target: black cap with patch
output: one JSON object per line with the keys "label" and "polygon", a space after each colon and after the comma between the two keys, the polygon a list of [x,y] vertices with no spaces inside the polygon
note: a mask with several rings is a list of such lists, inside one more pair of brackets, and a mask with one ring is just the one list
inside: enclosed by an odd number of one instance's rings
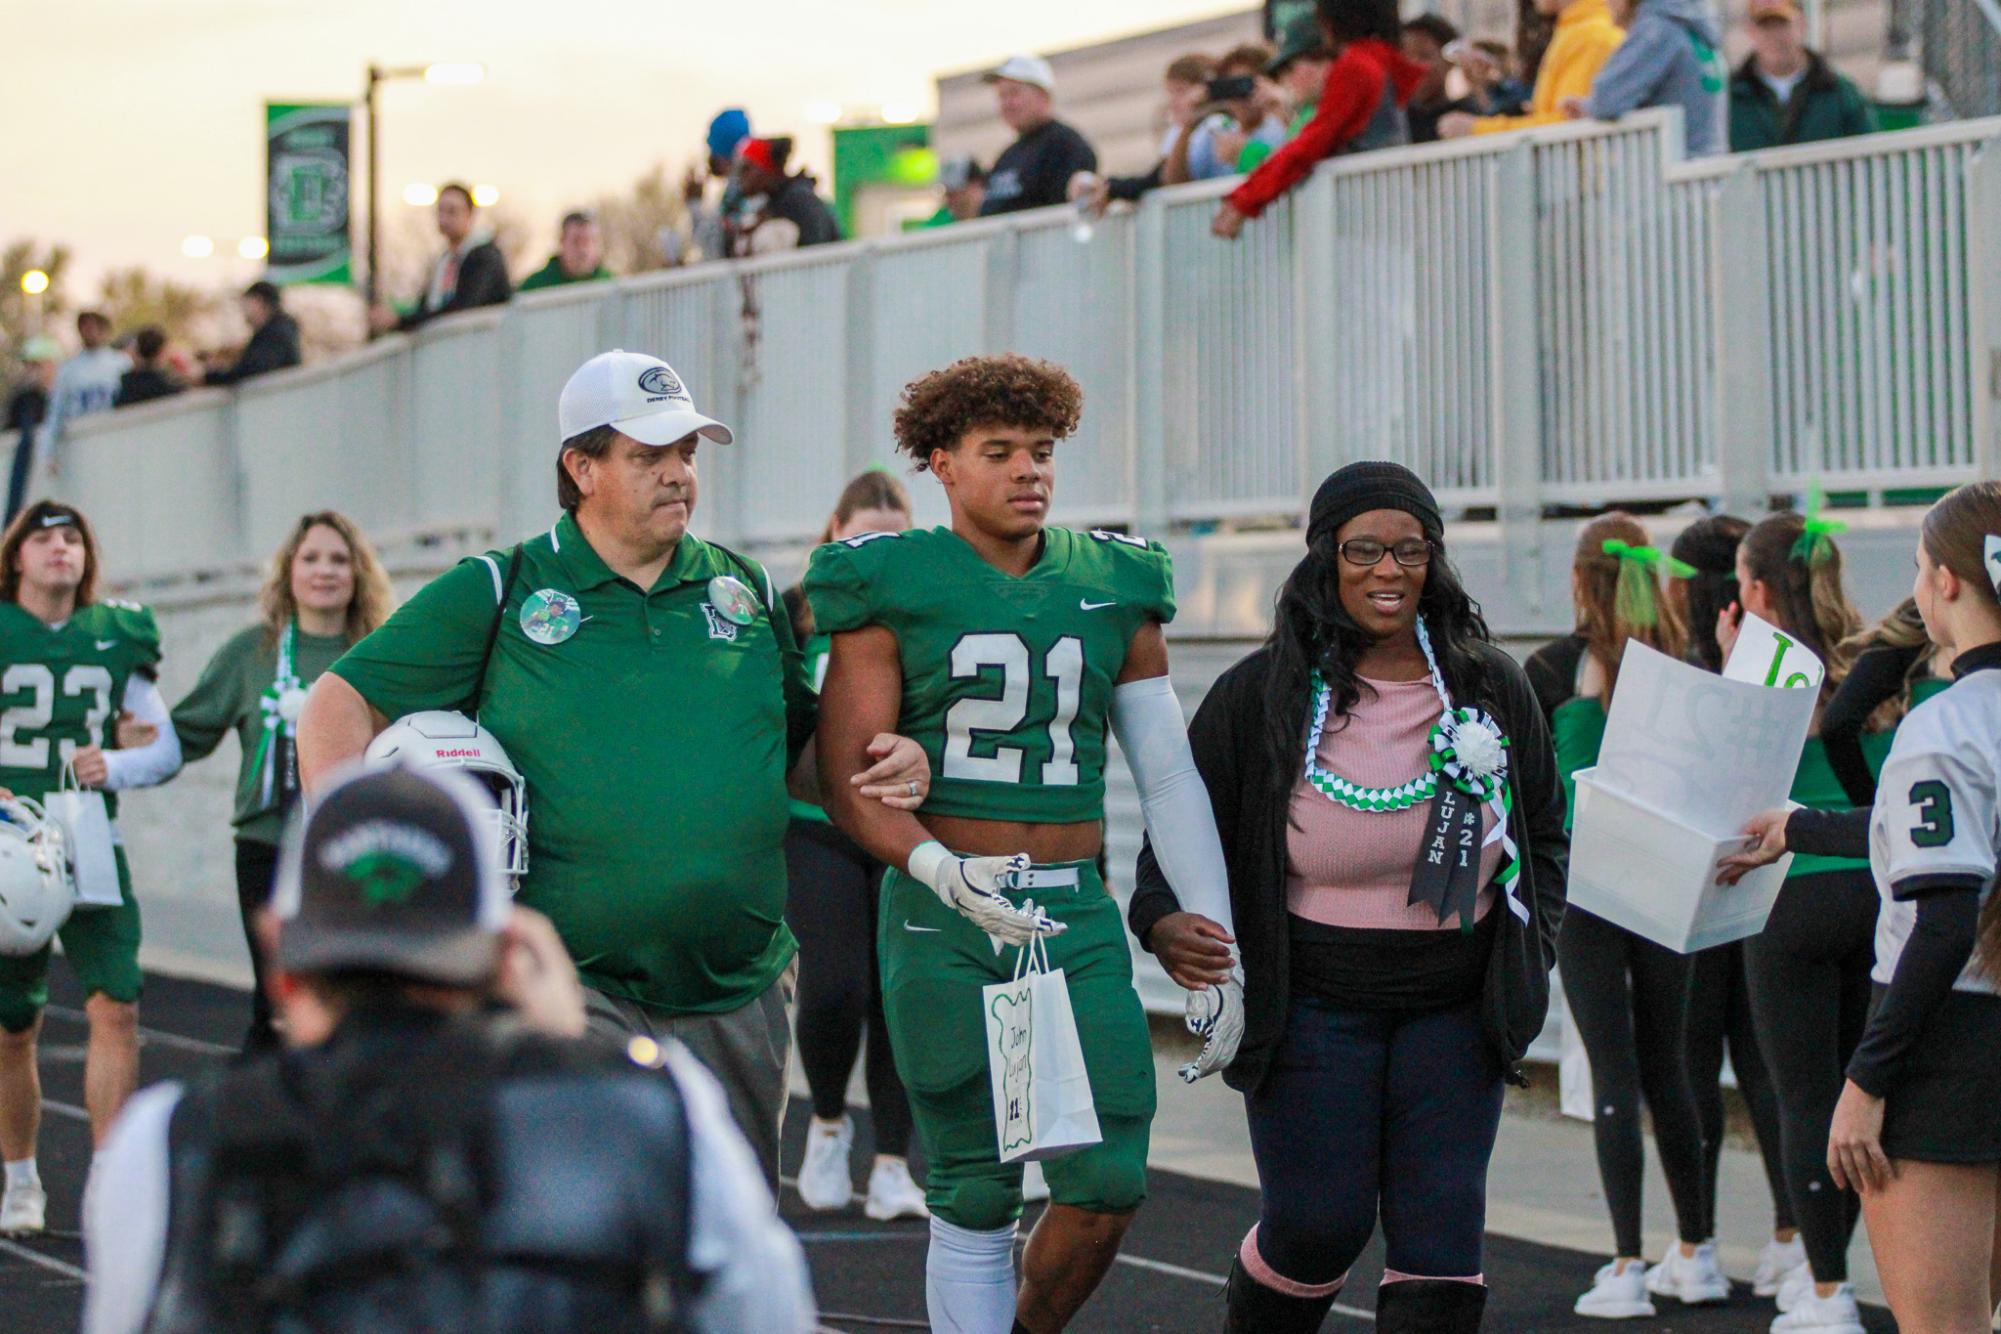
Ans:
{"label": "black cap with patch", "polygon": [[450,986],[479,986],[492,977],[498,960],[499,931],[508,913],[507,895],[482,850],[477,790],[454,774],[424,773],[399,765],[364,768],[330,788],[289,840],[271,905],[281,924],[276,963],[290,972],[315,973],[367,970]]}

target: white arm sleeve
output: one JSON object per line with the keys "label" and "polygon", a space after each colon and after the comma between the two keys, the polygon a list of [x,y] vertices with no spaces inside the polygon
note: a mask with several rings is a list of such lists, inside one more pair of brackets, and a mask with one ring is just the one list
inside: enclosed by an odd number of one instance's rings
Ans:
{"label": "white arm sleeve", "polygon": [[1157,859],[1182,909],[1207,917],[1234,935],[1226,865],[1207,788],[1195,766],[1181,709],[1170,678],[1165,676],[1126,683],[1114,688],[1111,724],[1138,789],[1145,824]]}
{"label": "white arm sleeve", "polygon": [[114,791],[157,785],[172,777],[182,767],[182,750],[171,721],[169,709],[156,683],[136,674],[129,678],[122,706],[139,720],[157,727],[159,734],[152,743],[132,749],[106,749],[105,756],[107,767],[106,790]]}
{"label": "white arm sleeve", "polygon": [[129,1099],[93,1164],[95,1182],[87,1197],[90,1206],[84,1219],[86,1263],[89,1275],[83,1323],[84,1334],[139,1334],[149,1317],[164,1260],[169,1207],[169,1124],[182,1092],[180,1084],[168,1082],[144,1089]]}
{"label": "white arm sleeve", "polygon": [[690,1328],[698,1334],[733,1334],[752,1330],[774,1334],[807,1334],[817,1326],[805,1256],[796,1238],[777,1216],[774,1202],[750,1147],[730,1117],[725,1097],[714,1076],[678,1044],[667,1044],[667,1061],[687,1113],[692,1161],[689,1261],[708,1280],[692,1306]]}

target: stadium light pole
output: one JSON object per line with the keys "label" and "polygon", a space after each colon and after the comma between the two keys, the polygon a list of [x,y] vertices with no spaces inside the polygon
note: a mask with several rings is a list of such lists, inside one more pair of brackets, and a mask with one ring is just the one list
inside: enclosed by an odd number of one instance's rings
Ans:
{"label": "stadium light pole", "polygon": [[431,84],[466,86],[482,82],[485,73],[483,65],[467,62],[435,62],[427,65],[387,68],[374,63],[368,65],[364,101],[367,121],[368,201],[366,248],[367,268],[365,299],[371,309],[379,302],[378,264],[379,246],[379,115],[377,89],[385,82],[420,78]]}

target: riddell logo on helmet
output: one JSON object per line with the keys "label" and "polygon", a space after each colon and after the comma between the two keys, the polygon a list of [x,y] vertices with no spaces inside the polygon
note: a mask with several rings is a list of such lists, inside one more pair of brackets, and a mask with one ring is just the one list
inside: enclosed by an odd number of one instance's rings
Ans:
{"label": "riddell logo on helmet", "polygon": [[451,749],[440,749],[434,752],[436,758],[440,760],[466,758],[484,758],[483,751],[477,748],[453,748]]}

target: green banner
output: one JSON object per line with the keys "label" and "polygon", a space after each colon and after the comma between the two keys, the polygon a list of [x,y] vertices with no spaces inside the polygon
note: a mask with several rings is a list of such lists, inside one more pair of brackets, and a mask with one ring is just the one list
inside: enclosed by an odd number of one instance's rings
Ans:
{"label": "green banner", "polygon": [[267,104],[267,235],[269,246],[266,276],[277,284],[314,283],[348,284],[352,282],[350,223],[350,106],[343,104]]}

